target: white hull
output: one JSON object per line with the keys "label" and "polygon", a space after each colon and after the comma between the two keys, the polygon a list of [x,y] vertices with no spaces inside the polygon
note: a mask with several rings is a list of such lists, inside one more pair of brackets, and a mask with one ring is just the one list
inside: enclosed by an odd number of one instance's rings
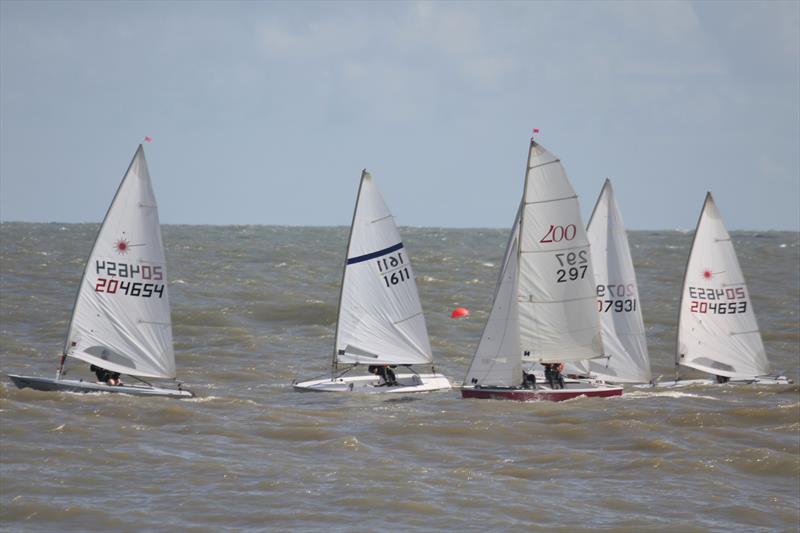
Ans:
{"label": "white hull", "polygon": [[294,389],[298,391],[327,392],[351,392],[373,394],[399,394],[436,391],[441,390],[450,390],[452,386],[448,379],[442,374],[415,374],[397,374],[396,378],[399,385],[390,386],[382,385],[382,380],[372,375],[364,376],[342,376],[334,379],[328,378],[310,380],[293,384]]}
{"label": "white hull", "polygon": [[182,398],[193,398],[194,394],[187,390],[162,388],[143,385],[126,385],[114,386],[103,383],[90,381],[58,379],[30,376],[24,376],[9,374],[8,376],[18,388],[30,388],[35,390],[86,393],[118,393],[139,396],[148,396]]}
{"label": "white hull", "polygon": [[659,381],[649,384],[645,384],[635,385],[636,388],[679,388],[693,386],[705,386],[736,385],[788,385],[793,383],[793,380],[789,379],[785,376],[760,376],[749,379],[732,379],[725,383],[720,383],[714,378],[677,380],[667,381]]}

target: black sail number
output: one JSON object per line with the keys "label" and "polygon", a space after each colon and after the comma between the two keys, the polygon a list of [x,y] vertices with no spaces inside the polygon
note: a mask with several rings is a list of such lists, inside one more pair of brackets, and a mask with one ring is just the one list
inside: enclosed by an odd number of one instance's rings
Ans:
{"label": "black sail number", "polygon": [[556,272],[557,282],[562,283],[584,279],[588,268],[588,255],[587,250],[581,250],[576,252],[572,252],[556,253],[555,256],[558,262],[559,267]]}

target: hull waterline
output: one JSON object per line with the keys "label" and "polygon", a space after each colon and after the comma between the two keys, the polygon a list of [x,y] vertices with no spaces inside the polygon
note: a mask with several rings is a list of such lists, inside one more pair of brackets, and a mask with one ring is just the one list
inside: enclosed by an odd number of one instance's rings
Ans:
{"label": "hull waterline", "polygon": [[373,376],[342,376],[334,379],[328,378],[310,380],[292,384],[295,390],[303,392],[350,392],[372,394],[399,394],[423,392],[430,392],[442,390],[449,390],[453,387],[444,375],[436,373],[434,374],[398,374],[396,377],[398,385],[389,386],[382,384],[381,380]]}
{"label": "hull waterline", "polygon": [[191,398],[195,395],[190,390],[161,388],[157,387],[140,385],[126,385],[114,386],[96,382],[77,380],[56,379],[32,376],[24,376],[9,374],[7,375],[18,388],[28,388],[40,391],[53,392],[98,393],[114,393],[142,396],[182,398]]}
{"label": "hull waterline", "polygon": [[578,386],[561,389],[552,389],[545,387],[534,389],[491,387],[481,387],[465,386],[461,388],[462,398],[511,400],[524,402],[537,401],[562,401],[582,397],[591,397],[600,398],[622,396],[623,387],[606,385],[586,386],[580,383]]}

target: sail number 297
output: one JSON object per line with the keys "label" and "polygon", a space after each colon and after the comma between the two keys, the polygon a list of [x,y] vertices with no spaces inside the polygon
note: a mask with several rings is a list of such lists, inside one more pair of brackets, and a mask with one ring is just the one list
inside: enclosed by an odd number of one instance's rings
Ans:
{"label": "sail number 297", "polygon": [[405,263],[402,252],[398,252],[375,260],[384,283],[389,288],[402,282],[408,281],[411,277],[408,267]]}
{"label": "sail number 297", "polygon": [[556,273],[558,283],[573,281],[584,278],[588,267],[587,250],[581,250],[577,252],[557,253],[555,256],[559,263],[559,268]]}

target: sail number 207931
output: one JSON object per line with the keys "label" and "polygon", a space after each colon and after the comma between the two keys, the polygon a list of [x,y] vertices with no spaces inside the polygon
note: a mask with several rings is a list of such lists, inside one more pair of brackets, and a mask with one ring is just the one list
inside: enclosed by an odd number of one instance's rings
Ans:
{"label": "sail number 207931", "polygon": [[407,281],[412,277],[405,262],[401,251],[378,259],[376,261],[380,274],[387,288],[389,288],[402,282]]}

